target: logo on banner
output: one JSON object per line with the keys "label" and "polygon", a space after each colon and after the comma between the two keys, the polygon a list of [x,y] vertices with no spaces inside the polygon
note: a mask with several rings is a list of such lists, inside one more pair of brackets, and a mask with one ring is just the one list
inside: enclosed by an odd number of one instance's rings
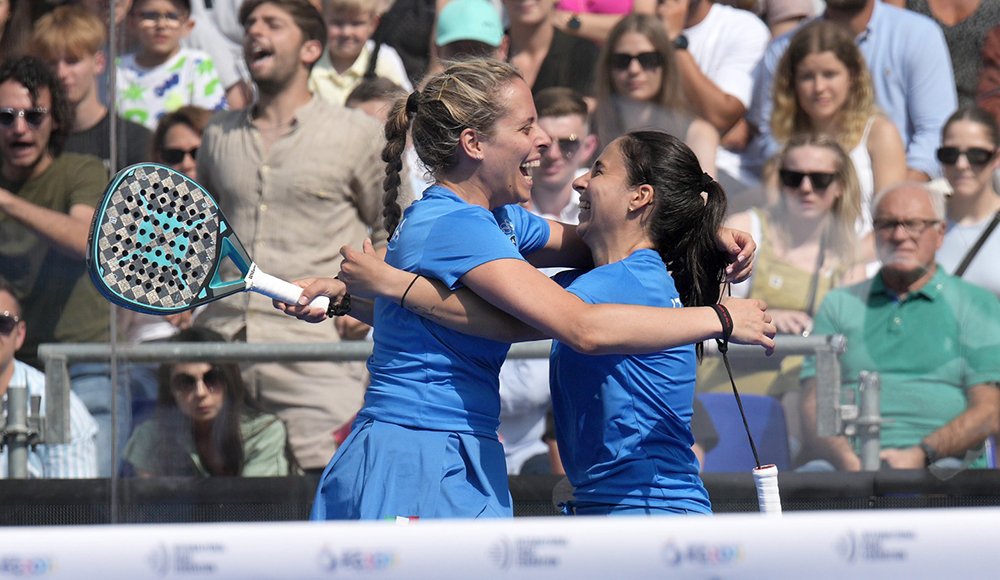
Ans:
{"label": "logo on banner", "polygon": [[147,556],[147,562],[152,570],[159,576],[164,577],[171,573],[179,575],[214,574],[218,569],[218,557],[225,551],[225,547],[218,543],[208,543],[202,544],[185,543],[171,545],[161,544],[152,549]]}
{"label": "logo on banner", "polygon": [[560,563],[560,555],[564,553],[568,543],[565,538],[517,538],[512,540],[507,538],[502,538],[490,545],[487,555],[492,563],[501,569],[557,567]]}
{"label": "logo on banner", "polygon": [[685,544],[679,544],[670,539],[661,551],[662,558],[668,565],[675,566],[686,564],[705,566],[715,566],[732,564],[742,561],[744,557],[743,547],[738,544],[709,544],[703,543]]}
{"label": "logo on banner", "polygon": [[907,561],[909,554],[909,549],[917,539],[914,530],[886,530],[884,531],[866,531],[858,533],[850,531],[839,537],[835,543],[834,548],[838,556],[847,562],[866,562]]}
{"label": "logo on banner", "polygon": [[0,557],[0,575],[25,578],[40,577],[55,571],[55,561],[53,557],[49,556],[33,556],[5,555]]}
{"label": "logo on banner", "polygon": [[369,572],[382,571],[394,568],[399,564],[399,559],[393,551],[387,550],[370,550],[352,549],[334,550],[325,544],[317,558],[317,562],[320,569],[327,572],[335,572],[340,569],[355,572]]}

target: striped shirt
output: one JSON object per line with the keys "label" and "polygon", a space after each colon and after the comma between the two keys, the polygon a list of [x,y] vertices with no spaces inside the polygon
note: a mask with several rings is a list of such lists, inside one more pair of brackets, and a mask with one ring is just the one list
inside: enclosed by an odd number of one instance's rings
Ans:
{"label": "striped shirt", "polygon": [[[27,470],[29,478],[68,479],[77,478],[97,478],[97,457],[96,440],[98,429],[97,424],[80,399],[71,391],[70,396],[70,418],[71,440],[68,444],[51,445],[41,444],[29,449]],[[41,409],[45,410],[45,375],[38,370],[20,361],[15,361],[15,368],[11,384],[27,384],[29,400],[31,396],[37,395],[41,397]],[[0,478],[6,479],[8,475],[8,449],[5,445],[0,451]],[[6,417],[6,395],[4,395],[3,413]]]}

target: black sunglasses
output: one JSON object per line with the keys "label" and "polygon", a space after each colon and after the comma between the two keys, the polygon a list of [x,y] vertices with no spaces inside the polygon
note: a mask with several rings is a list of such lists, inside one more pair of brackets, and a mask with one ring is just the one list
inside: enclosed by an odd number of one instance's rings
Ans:
{"label": "black sunglasses", "polygon": [[199,380],[204,383],[206,390],[213,393],[221,391],[224,383],[222,373],[217,369],[213,368],[200,376],[194,376],[184,373],[173,375],[170,380],[170,387],[172,391],[182,395],[189,394],[195,391]]}
{"label": "black sunglasses", "polygon": [[798,188],[802,183],[804,178],[808,176],[813,188],[817,190],[824,190],[831,184],[836,177],[836,173],[812,172],[806,173],[784,169],[779,169],[779,175],[782,183],[786,186],[792,188]]}
{"label": "black sunglasses", "polygon": [[182,162],[187,154],[191,155],[192,159],[196,159],[198,147],[188,150],[167,148],[161,149],[160,154],[162,160],[166,163],[174,165]]}
{"label": "black sunglasses", "polygon": [[19,317],[10,314],[9,311],[5,311],[0,317],[0,334],[5,335],[10,335],[16,327],[19,321]]}
{"label": "black sunglasses", "polygon": [[553,139],[553,142],[556,143],[562,156],[569,161],[579,150],[581,143],[578,136],[574,134],[572,134],[565,138],[561,138]]}
{"label": "black sunglasses", "polygon": [[0,109],[0,126],[7,128],[14,126],[16,118],[20,117],[24,119],[29,126],[36,128],[40,126],[45,120],[49,112],[48,108],[35,107],[37,108],[25,109],[4,108]]}
{"label": "black sunglasses", "polygon": [[980,148],[970,148],[963,151],[956,147],[941,147],[936,151],[937,158],[942,164],[951,165],[956,164],[960,155],[965,155],[968,162],[972,165],[985,165],[996,154],[996,150],[991,150]]}
{"label": "black sunglasses", "polygon": [[646,52],[637,55],[633,55],[625,53],[613,53],[610,58],[610,64],[612,68],[621,71],[627,70],[630,66],[633,60],[637,60],[644,71],[650,71],[662,66],[664,62],[663,55],[657,52]]}

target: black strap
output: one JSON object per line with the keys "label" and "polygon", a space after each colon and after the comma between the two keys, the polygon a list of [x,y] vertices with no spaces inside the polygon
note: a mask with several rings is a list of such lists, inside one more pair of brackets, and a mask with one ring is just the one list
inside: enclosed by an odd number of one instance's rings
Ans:
{"label": "black strap", "polygon": [[997,212],[982,233],[974,245],[968,251],[963,260],[954,273],[955,276],[960,277],[963,275],[974,258],[994,230],[1000,222],[1000,212]]}
{"label": "black strap", "polygon": [[730,362],[728,358],[728,342],[734,328],[734,324],[731,316],[727,308],[720,304],[710,305],[719,318],[723,328],[723,338],[716,340],[732,385],[733,392],[739,409],[748,438],[751,449],[758,469],[762,466],[758,454],[743,407],[739,392],[736,386]]}

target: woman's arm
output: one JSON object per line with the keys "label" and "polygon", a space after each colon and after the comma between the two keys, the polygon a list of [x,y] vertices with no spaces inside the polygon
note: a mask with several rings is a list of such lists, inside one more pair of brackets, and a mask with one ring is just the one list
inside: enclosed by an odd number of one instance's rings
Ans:
{"label": "woman's arm", "polygon": [[[604,44],[611,30],[624,15],[618,14],[580,13],[564,10],[554,10],[553,24],[561,31],[588,39],[600,46]],[[656,15],[656,0],[635,0],[632,7],[631,13],[643,13],[651,15]],[[574,15],[578,16],[580,27],[576,30],[569,29],[569,21]]]}
{"label": "woman's arm", "polygon": [[709,123],[700,117],[696,117],[689,126],[684,141],[696,155],[704,172],[714,177],[717,173],[716,166],[716,156],[720,141],[719,132]]}
{"label": "woman's arm", "polygon": [[877,117],[874,121],[868,138],[867,147],[871,161],[874,184],[874,192],[879,192],[891,185],[904,181],[907,177],[907,167],[906,152],[899,132],[893,123],[881,117]]}
{"label": "woman's arm", "polygon": [[[589,248],[578,235],[576,226],[550,220],[545,220],[549,222],[550,234],[548,241],[543,248],[524,257],[530,264],[538,268],[554,267],[589,269],[594,266]],[[739,282],[749,278],[752,273],[756,244],[752,237],[743,229],[723,226],[718,232],[716,238],[720,251],[726,252],[730,262],[726,270],[728,282]]]}
{"label": "woman's arm", "polygon": [[[378,296],[403,303],[405,308],[467,334],[508,341],[540,338],[536,328],[545,336],[552,336],[581,352],[592,354],[611,353],[648,353],[721,336],[721,322],[710,308],[671,309],[610,304],[590,305],[571,294],[533,267],[521,260],[501,259],[488,262],[473,269],[460,279],[469,288],[450,293],[442,284],[391,267],[379,261],[367,243],[364,253],[345,247],[340,277],[352,292],[365,296]],[[735,323],[732,341],[747,344],[758,344],[772,350],[774,329],[762,301],[730,299],[726,302]],[[307,303],[313,296],[308,288],[304,293]],[[515,318],[497,313],[497,308]]]}

